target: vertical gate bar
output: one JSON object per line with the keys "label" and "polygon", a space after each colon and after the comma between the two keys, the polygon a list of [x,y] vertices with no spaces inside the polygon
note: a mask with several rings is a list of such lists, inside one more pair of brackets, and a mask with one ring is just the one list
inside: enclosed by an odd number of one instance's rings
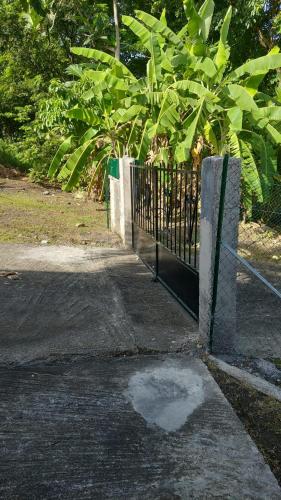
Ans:
{"label": "vertical gate bar", "polygon": [[183,234],[184,242],[184,260],[186,263],[186,235],[187,217],[187,171],[185,171],[184,178],[185,176],[184,194],[184,236]]}
{"label": "vertical gate bar", "polygon": [[154,237],[154,228],[153,205],[154,204],[153,197],[153,188],[154,190],[153,181],[153,171],[151,166],[150,177],[150,215],[151,223],[150,221],[151,229],[151,233]]}
{"label": "vertical gate bar", "polygon": [[146,199],[146,181],[147,171],[145,167],[144,171],[143,182],[143,223],[144,231],[147,232],[147,217],[146,210],[147,206]]}
{"label": "vertical gate bar", "polygon": [[169,232],[170,236],[170,249],[172,252],[172,247],[173,233],[172,229],[173,219],[173,189],[174,185],[173,172],[173,164],[171,167],[171,182],[169,194],[169,212],[170,230]]}
{"label": "vertical gate bar", "polygon": [[144,210],[143,215],[144,213],[144,229],[146,233],[147,231],[147,192],[146,194],[147,187],[146,189],[147,183],[147,171],[145,167],[144,172],[144,177],[143,194]]}
{"label": "vertical gate bar", "polygon": [[165,230],[166,232],[166,185],[165,187],[166,179],[165,170],[166,166],[164,164],[163,171],[163,212],[162,216],[163,224],[163,243],[165,246],[166,235]]}
{"label": "vertical gate bar", "polygon": [[151,167],[149,170],[149,183],[148,198],[149,202],[148,209],[148,217],[149,225],[148,223],[149,229],[149,234],[152,234],[152,229],[151,212],[151,192],[154,192],[151,189],[152,184],[151,183]]}
{"label": "vertical gate bar", "polygon": [[130,177],[131,197],[131,209],[132,219],[131,223],[132,227],[132,247],[134,248],[134,232],[135,212],[135,190],[134,173],[134,169],[132,164],[130,164]]}
{"label": "vertical gate bar", "polygon": [[166,223],[165,221],[166,227],[166,245],[168,249],[168,226],[169,222],[168,215],[168,191],[169,193],[168,187],[168,183],[167,168],[165,168],[165,207],[166,215],[165,213],[166,219]]}
{"label": "vertical gate bar", "polygon": [[138,186],[139,192],[138,196],[139,202],[139,227],[141,227],[141,171],[139,167],[138,170]]}
{"label": "vertical gate bar", "polygon": [[146,171],[146,186],[145,190],[146,202],[146,231],[147,233],[151,232],[149,230],[149,175],[150,171],[148,168]]}
{"label": "vertical gate bar", "polygon": [[144,169],[141,169],[141,176],[142,180],[141,187],[141,203],[142,207],[141,212],[141,221],[143,231],[144,229]]}
{"label": "vertical gate bar", "polygon": [[134,165],[134,188],[135,206],[135,221],[138,222],[138,174],[136,167]]}
{"label": "vertical gate bar", "polygon": [[145,190],[145,194],[146,214],[146,232],[149,233],[149,170],[147,167],[146,174]]}
{"label": "vertical gate bar", "polygon": [[140,220],[141,214],[141,191],[140,180],[141,182],[140,175],[140,170],[138,167],[137,171],[138,175],[138,220],[139,228],[141,225],[141,218]]}
{"label": "vertical gate bar", "polygon": [[[193,248],[194,244],[194,240],[193,239],[195,227],[196,213],[196,192],[194,195],[194,191],[196,188],[196,181],[194,173],[192,173],[192,206],[191,204],[192,208],[191,214],[192,213],[191,223],[190,232],[191,252],[191,262],[193,259],[193,267],[195,267],[195,251]],[[193,254],[192,252],[193,249]]]}
{"label": "vertical gate bar", "polygon": [[150,185],[151,177],[151,169],[149,168],[147,172],[147,222],[148,232],[150,235],[151,231],[151,227],[150,210],[150,193],[151,183]]}
{"label": "vertical gate bar", "polygon": [[167,240],[167,189],[166,184],[167,180],[166,173],[166,168],[165,166],[163,174],[164,178],[164,184],[163,209],[163,225],[164,229],[163,242],[165,245],[165,240]]}
{"label": "vertical gate bar", "polygon": [[136,204],[136,216],[138,225],[139,227],[139,171],[137,167],[135,167],[136,185]]}
{"label": "vertical gate bar", "polygon": [[138,188],[139,192],[138,197],[139,202],[138,200],[139,207],[138,211],[139,211],[138,217],[139,223],[139,227],[141,227],[141,171],[139,167],[138,168]]}
{"label": "vertical gate bar", "polygon": [[143,169],[139,168],[139,203],[140,207],[139,210],[140,218],[139,216],[140,224],[141,229],[142,227],[142,170]]}
{"label": "vertical gate bar", "polygon": [[135,165],[133,168],[133,183],[134,181],[133,188],[133,192],[135,208],[135,223],[137,220],[137,185],[136,174]]}
{"label": "vertical gate bar", "polygon": [[191,263],[191,255],[192,237],[192,173],[190,173],[190,186],[189,205],[189,219],[188,238],[189,246],[188,251],[189,259],[188,261],[190,265]]}
{"label": "vertical gate bar", "polygon": [[147,232],[150,233],[150,196],[150,175],[151,171],[149,168],[147,171],[147,182],[146,187],[147,205]]}
{"label": "vertical gate bar", "polygon": [[[151,184],[152,188],[151,193],[152,191],[151,204],[151,209],[150,211],[152,219],[151,223],[152,225],[152,234],[154,237],[155,239],[155,212],[154,195],[154,186],[155,185]],[[153,175],[154,169],[153,171],[151,168],[150,177],[152,180],[153,183]]]}
{"label": "vertical gate bar", "polygon": [[[191,221],[190,234],[191,250],[194,245],[193,236],[194,236],[196,219],[196,208],[197,210],[196,203],[196,176],[194,172],[192,174],[192,217]],[[195,249],[194,249],[192,257],[193,257],[193,267],[195,267]]]}
{"label": "vertical gate bar", "polygon": [[149,220],[148,209],[149,205],[148,190],[148,181],[149,171],[146,167],[145,176],[145,224],[147,234],[149,231]]}
{"label": "vertical gate bar", "polygon": [[144,169],[143,172],[143,207],[143,228],[146,233],[146,225],[147,221],[146,214],[146,194],[145,190],[146,180],[146,169]]}
{"label": "vertical gate bar", "polygon": [[144,194],[145,176],[145,171],[146,170],[142,169],[142,227],[144,231],[145,229],[145,203]]}
{"label": "vertical gate bar", "polygon": [[150,213],[149,218],[150,216],[150,232],[153,236],[154,234],[154,221],[153,214],[152,210],[153,210],[152,206],[153,200],[153,182],[152,175],[153,177],[152,168],[151,166],[150,173],[150,186],[149,197],[150,201],[149,205]]}
{"label": "vertical gate bar", "polygon": [[142,190],[143,208],[143,229],[145,232],[146,227],[145,210],[145,185],[146,171],[147,170],[143,169],[143,183]]}
{"label": "vertical gate bar", "polygon": [[156,245],[155,249],[156,253],[156,258],[155,275],[156,279],[158,277],[159,269],[159,252],[158,243],[159,239],[158,228],[158,169],[156,166],[155,171],[155,181],[154,186],[155,194],[154,198],[155,202],[156,212],[155,210],[156,216],[155,222],[156,230],[156,235],[155,233],[156,239]]}
{"label": "vertical gate bar", "polygon": [[160,218],[161,232],[161,242],[164,243],[164,222],[163,218],[164,208],[164,172],[162,167],[161,172],[161,188],[160,192],[161,206]]}
{"label": "vertical gate bar", "polygon": [[[158,228],[158,232],[160,229],[160,240],[162,243],[162,169],[160,166],[159,173],[159,192],[158,196],[159,202],[159,219],[160,227]],[[158,210],[158,207],[157,208]]]}
{"label": "vertical gate bar", "polygon": [[181,239],[182,221],[182,170],[180,170],[180,195],[179,218],[179,258],[181,258]]}
{"label": "vertical gate bar", "polygon": [[162,238],[161,240],[163,244],[164,242],[164,231],[165,227],[164,226],[164,222],[163,215],[165,211],[165,191],[164,178],[165,180],[164,174],[164,170],[165,166],[163,166],[162,175],[161,174],[162,180],[161,182],[162,186],[162,202],[161,202],[163,206],[162,207],[161,217],[162,221],[161,223],[162,231]]}
{"label": "vertical gate bar", "polygon": [[165,178],[165,168],[164,166],[163,173],[163,212],[162,216],[163,224],[163,243],[165,246],[166,232],[165,234],[166,226],[166,214],[165,216],[166,208],[166,197]]}
{"label": "vertical gate bar", "polygon": [[168,226],[167,235],[167,245],[169,249],[170,228],[171,218],[171,198],[170,194],[171,182],[171,177],[169,169],[167,169],[167,228]]}
{"label": "vertical gate bar", "polygon": [[151,220],[150,216],[151,200],[151,169],[149,169],[148,172],[147,190],[147,198],[148,218],[148,231],[150,235],[151,233]]}
{"label": "vertical gate bar", "polygon": [[141,211],[141,227],[143,230],[143,170],[141,167],[140,171],[141,183],[140,195]]}
{"label": "vertical gate bar", "polygon": [[175,176],[175,225],[174,242],[175,254],[176,256],[178,252],[177,251],[177,201],[178,185],[178,167],[176,163]]}
{"label": "vertical gate bar", "polygon": [[140,172],[140,205],[141,221],[140,226],[143,230],[143,171],[141,167]]}
{"label": "vertical gate bar", "polygon": [[137,167],[136,171],[137,175],[137,180],[138,178],[137,184],[138,192],[137,196],[138,202],[138,224],[140,227],[140,171],[138,167]]}
{"label": "vertical gate bar", "polygon": [[197,267],[197,246],[198,226],[198,202],[199,194],[198,190],[199,190],[198,176],[198,172],[196,172],[195,177],[196,177],[196,181],[195,188],[196,189],[195,196],[195,222],[194,241],[194,264],[195,270]]}

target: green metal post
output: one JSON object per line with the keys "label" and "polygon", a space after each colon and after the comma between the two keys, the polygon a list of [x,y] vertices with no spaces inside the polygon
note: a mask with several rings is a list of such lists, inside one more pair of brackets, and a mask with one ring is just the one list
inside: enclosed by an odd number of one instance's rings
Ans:
{"label": "green metal post", "polygon": [[109,162],[107,162],[106,165],[106,176],[105,187],[106,185],[105,194],[105,200],[107,216],[107,229],[110,229],[110,218],[109,214],[110,208],[110,193],[109,174],[110,171],[109,166]]}
{"label": "green metal post", "polygon": [[213,340],[214,320],[216,308],[217,301],[218,281],[219,274],[220,256],[221,241],[222,231],[224,212],[225,196],[227,179],[228,169],[229,155],[225,154],[223,161],[223,165],[221,181],[220,198],[218,218],[217,231],[216,240],[215,263],[214,268],[213,291],[212,297],[211,318],[210,330],[209,343],[209,351],[212,352]]}

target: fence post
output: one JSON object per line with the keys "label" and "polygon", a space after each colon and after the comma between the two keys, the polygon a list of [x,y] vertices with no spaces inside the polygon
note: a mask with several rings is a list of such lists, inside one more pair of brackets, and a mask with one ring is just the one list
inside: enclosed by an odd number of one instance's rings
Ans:
{"label": "fence post", "polygon": [[[200,232],[200,255],[199,278],[199,328],[201,338],[205,345],[210,345],[210,336],[212,320],[212,306],[217,234],[223,163],[223,157],[207,157],[203,162],[201,176],[201,209]],[[225,250],[222,246],[221,250],[218,274],[216,309],[219,313],[214,323],[213,338],[211,349],[215,352],[233,352],[235,344],[236,324],[236,282],[237,264],[234,259],[226,258]],[[236,158],[229,158],[225,192],[224,208],[222,226],[222,240],[233,248],[237,249],[240,206],[240,192],[241,160]]]}
{"label": "fence post", "polygon": [[120,235],[120,180],[115,178],[116,177],[109,176],[110,186],[110,230]]}
{"label": "fence post", "polygon": [[121,158],[119,163],[120,185],[120,233],[123,243],[127,247],[132,247],[132,214],[131,191],[131,183],[130,164],[133,163],[134,159],[126,156]]}

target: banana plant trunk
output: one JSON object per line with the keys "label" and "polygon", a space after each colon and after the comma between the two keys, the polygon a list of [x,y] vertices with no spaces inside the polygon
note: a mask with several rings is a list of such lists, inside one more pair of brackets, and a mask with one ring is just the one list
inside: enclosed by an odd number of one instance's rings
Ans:
{"label": "banana plant trunk", "polygon": [[115,41],[116,39],[115,46],[115,56],[117,60],[120,60],[120,33],[119,20],[118,11],[117,0],[113,0],[113,12],[114,16],[115,34]]}

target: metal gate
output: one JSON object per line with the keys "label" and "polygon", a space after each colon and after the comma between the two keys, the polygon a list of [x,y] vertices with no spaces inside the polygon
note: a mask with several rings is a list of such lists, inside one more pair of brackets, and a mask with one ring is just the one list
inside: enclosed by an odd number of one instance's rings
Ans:
{"label": "metal gate", "polygon": [[156,277],[182,304],[194,317],[198,319],[199,307],[198,235],[198,209],[199,191],[198,172],[184,169],[177,166],[155,166],[151,167],[131,164],[132,220],[133,248],[147,266],[152,270]]}

